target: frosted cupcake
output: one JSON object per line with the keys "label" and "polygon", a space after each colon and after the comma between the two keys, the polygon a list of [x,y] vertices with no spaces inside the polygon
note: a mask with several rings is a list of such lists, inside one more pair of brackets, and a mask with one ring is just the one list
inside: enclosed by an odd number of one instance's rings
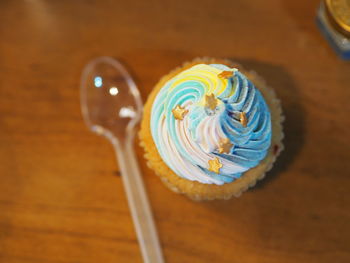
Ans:
{"label": "frosted cupcake", "polygon": [[162,78],[151,93],[145,105],[143,119],[141,125],[140,138],[148,164],[169,188],[178,193],[182,193],[195,200],[229,199],[233,196],[237,196],[261,179],[272,166],[283,147],[282,142],[283,133],[281,123],[283,119],[280,103],[275,94],[255,73],[242,70],[229,61],[225,60],[203,59],[198,59],[186,64]]}

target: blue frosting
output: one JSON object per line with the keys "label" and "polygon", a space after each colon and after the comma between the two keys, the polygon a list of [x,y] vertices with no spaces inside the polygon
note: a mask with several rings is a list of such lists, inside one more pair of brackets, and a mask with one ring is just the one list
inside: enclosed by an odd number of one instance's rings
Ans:
{"label": "blue frosting", "polygon": [[[203,183],[214,183],[219,184],[231,182],[241,176],[243,172],[257,165],[266,155],[271,143],[271,118],[269,109],[261,93],[245,75],[238,71],[234,71],[234,75],[223,83],[217,76],[217,72],[233,70],[224,65],[216,64],[209,65],[197,65],[181,73],[168,81],[160,90],[154,102],[151,115],[151,130],[153,139],[163,161],[178,175],[186,179],[199,181]],[[210,113],[218,116],[219,120],[212,125],[220,125],[221,132],[229,139],[233,146],[230,152],[221,154],[215,149],[208,154],[240,167],[240,171],[220,169],[220,173],[215,173],[208,170],[208,166],[190,153],[184,139],[177,133],[177,121],[174,117],[172,111],[177,105],[186,105],[190,104],[187,116],[189,124],[188,128],[191,135],[192,143],[196,144],[198,140],[197,127]],[[203,103],[204,96],[212,92],[220,101],[215,112],[209,113]],[[174,161],[174,150],[183,159],[185,164],[191,164],[193,168],[198,170],[197,174],[203,174],[203,178],[199,176],[195,177],[179,167],[178,162]],[[245,128],[241,123],[239,117],[241,112],[245,113],[248,121]],[[170,147],[164,136],[164,128],[174,146]]]}

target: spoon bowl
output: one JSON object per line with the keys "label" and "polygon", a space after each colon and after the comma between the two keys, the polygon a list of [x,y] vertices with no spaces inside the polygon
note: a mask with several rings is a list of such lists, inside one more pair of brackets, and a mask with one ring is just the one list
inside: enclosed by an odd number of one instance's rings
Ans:
{"label": "spoon bowl", "polygon": [[113,141],[122,139],[133,131],[135,125],[140,121],[142,112],[142,102],[139,92],[135,83],[128,72],[120,62],[110,57],[99,57],[87,64],[82,73],[81,88],[81,102],[83,117],[88,127],[93,131],[108,138]]}

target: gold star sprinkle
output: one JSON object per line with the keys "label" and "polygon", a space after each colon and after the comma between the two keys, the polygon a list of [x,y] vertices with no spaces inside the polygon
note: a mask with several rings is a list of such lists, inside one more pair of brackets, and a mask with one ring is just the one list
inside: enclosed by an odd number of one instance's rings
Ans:
{"label": "gold star sprinkle", "polygon": [[205,95],[205,107],[210,108],[208,109],[214,110],[216,107],[218,103],[218,101],[213,93],[209,94],[211,95]]}
{"label": "gold star sprinkle", "polygon": [[209,166],[208,170],[216,173],[219,174],[219,171],[222,166],[223,166],[220,162],[220,161],[217,157],[212,160],[209,160],[208,162]]}
{"label": "gold star sprinkle", "polygon": [[233,145],[228,138],[224,138],[226,139],[222,139],[219,143],[219,146],[218,151],[220,154],[225,153],[229,153]]}
{"label": "gold star sprinkle", "polygon": [[245,112],[241,112],[240,115],[240,123],[241,123],[243,127],[246,127],[247,125],[247,121],[248,123],[247,117]]}
{"label": "gold star sprinkle", "polygon": [[177,105],[173,110],[172,108],[172,112],[175,118],[175,119],[179,120],[183,120],[184,117],[188,112],[189,111],[183,108],[179,105]]}
{"label": "gold star sprinkle", "polygon": [[219,75],[218,73],[218,77],[221,78],[227,79],[232,77],[233,75],[233,71],[222,71]]}

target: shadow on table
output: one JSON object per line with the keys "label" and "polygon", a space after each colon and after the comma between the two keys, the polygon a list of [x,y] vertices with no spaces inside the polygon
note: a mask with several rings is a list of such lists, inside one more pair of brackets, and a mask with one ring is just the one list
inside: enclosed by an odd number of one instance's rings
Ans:
{"label": "shadow on table", "polygon": [[[286,171],[295,160],[304,144],[305,130],[305,112],[302,105],[299,90],[296,86],[295,82],[286,69],[280,66],[249,59],[230,59],[240,64],[243,68],[256,71],[266,82],[268,86],[272,87],[275,91],[282,104],[283,112],[286,118],[283,127],[285,137],[283,141],[285,149],[278,158],[271,171],[268,172],[263,180],[258,182],[255,186],[247,191],[258,191],[262,189],[267,185],[282,175],[283,171]],[[265,220],[267,218],[264,211],[269,208],[260,209],[262,204],[267,196],[249,196],[245,197],[243,192],[243,196],[238,199],[233,197],[230,201],[218,201],[202,202],[201,206],[213,211],[222,220],[229,224],[228,229],[234,230],[226,232],[228,236],[234,235],[239,232],[233,229],[242,224],[249,224],[249,228],[251,228],[253,233],[257,232],[264,233],[260,227],[260,217]],[[237,218],[235,220],[225,221],[220,215]],[[281,201],[276,200],[277,203]]]}
{"label": "shadow on table", "polygon": [[251,188],[253,191],[261,189],[270,182],[274,180],[293,163],[304,143],[305,123],[304,110],[301,103],[301,99],[293,79],[283,67],[258,61],[247,59],[231,59],[242,65],[246,69],[255,71],[263,78],[264,78],[268,86],[272,87],[276,92],[282,103],[283,114],[285,115],[286,119],[283,125],[283,129],[285,136],[283,141],[285,148],[284,150],[278,158],[271,171],[268,172],[265,178],[261,181],[259,181],[255,187]]}

